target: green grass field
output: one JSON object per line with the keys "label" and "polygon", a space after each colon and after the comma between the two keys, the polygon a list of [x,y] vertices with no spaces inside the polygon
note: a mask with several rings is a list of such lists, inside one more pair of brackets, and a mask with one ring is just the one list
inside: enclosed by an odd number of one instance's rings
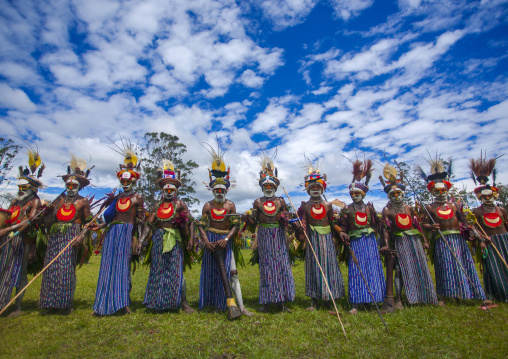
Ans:
{"label": "green grass field", "polygon": [[[451,304],[446,307],[414,306],[398,312],[384,315],[390,332],[386,333],[376,312],[360,312],[356,317],[348,314],[349,306],[345,298],[337,302],[348,337],[344,338],[338,319],[323,309],[313,312],[305,312],[310,300],[304,296],[304,262],[299,262],[294,268],[297,295],[294,303],[289,304],[293,313],[259,313],[258,294],[259,278],[258,267],[239,268],[239,274],[246,307],[257,314],[253,317],[243,317],[233,322],[227,320],[224,313],[213,313],[207,310],[188,315],[181,311],[156,314],[145,311],[142,302],[149,272],[147,268],[139,268],[132,278],[133,287],[131,294],[133,314],[97,318],[91,316],[101,257],[93,257],[88,264],[77,271],[77,287],[74,304],[75,311],[68,316],[52,315],[42,316],[37,307],[40,284],[40,278],[29,288],[24,300],[23,313],[19,318],[0,318],[0,357],[22,358],[30,357],[97,358],[108,357],[171,358],[310,358],[349,357],[502,358],[508,357],[508,304],[503,304],[491,309],[493,316],[477,308],[480,302]],[[190,305],[197,310],[198,300],[200,266],[196,265],[185,273]],[[347,268],[341,265],[342,274],[347,276]],[[248,259],[249,251],[244,251],[244,257]]]}

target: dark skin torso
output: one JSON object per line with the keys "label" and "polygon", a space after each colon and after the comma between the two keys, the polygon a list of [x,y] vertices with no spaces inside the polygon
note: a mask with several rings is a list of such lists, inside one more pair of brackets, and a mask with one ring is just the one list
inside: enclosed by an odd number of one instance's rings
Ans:
{"label": "dark skin torso", "polygon": [[[348,216],[347,217],[347,223],[349,231],[353,231],[362,228],[366,228],[364,227],[359,227],[356,222],[355,217],[356,210],[355,209],[353,203],[352,203],[347,206],[348,211],[350,215]],[[373,215],[375,216],[376,214],[375,209],[371,206],[367,206],[366,204],[365,209],[367,211],[367,207],[368,208],[368,214],[369,216]],[[374,229],[374,225],[372,222],[369,227]],[[360,205],[364,203],[362,200],[361,202],[357,204]],[[367,213],[367,212],[363,212],[363,213]]]}
{"label": "dark skin torso", "polygon": [[[287,211],[287,206],[283,198],[277,197],[262,197],[255,200],[253,204],[253,209],[257,209],[258,217],[257,219],[259,223],[278,223],[280,216],[283,211]],[[263,209],[263,204],[267,201],[273,201],[277,209],[275,215],[270,216],[265,213]]]}
{"label": "dark skin torso", "polygon": [[[115,217],[114,217],[113,221],[119,221],[130,224],[134,224],[136,219],[138,209],[143,208],[144,202],[143,197],[139,194],[135,193],[130,196],[131,204],[130,208],[124,212],[116,211]],[[118,199],[129,197],[127,194],[127,196],[123,194],[120,194]]]}
{"label": "dark skin torso", "polygon": [[[20,214],[18,218],[23,223],[19,226],[14,225],[3,230],[0,236],[2,236],[8,233],[13,230],[17,229],[19,233],[26,233],[25,230],[31,225],[27,222],[39,213],[41,206],[41,202],[39,198],[36,197],[26,203],[22,204],[15,200],[10,204],[9,209],[10,209],[14,206],[20,207]],[[34,242],[24,234],[23,235],[23,239],[25,243]]]}
{"label": "dark skin torso", "polygon": [[307,223],[314,226],[318,225],[319,226],[329,226],[333,219],[333,205],[328,202],[322,199],[319,203],[325,207],[326,212],[326,216],[322,219],[317,219],[311,216],[311,212],[312,206],[317,202],[313,202],[312,199],[304,203],[302,201],[302,206],[303,206],[306,216]]}
{"label": "dark skin torso", "polygon": [[[236,208],[233,202],[226,199],[224,204],[219,204],[214,202],[213,200],[206,203],[203,208],[202,213],[203,216],[208,216],[209,220],[209,227],[215,229],[224,231],[229,229],[230,223],[229,217],[225,217],[223,221],[215,221],[211,216],[211,212],[212,208],[226,208],[226,214],[236,213]],[[223,239],[213,243],[209,242],[206,233],[204,229],[200,227],[199,230],[200,236],[204,243],[207,250],[213,252],[216,246],[220,248],[225,248],[227,244],[227,240]],[[229,231],[226,237],[231,238],[235,235],[238,230],[237,226],[233,226]]]}
{"label": "dark skin torso", "polygon": [[[177,228],[177,226],[170,221],[165,221],[161,220],[157,217],[157,213],[158,207],[157,207],[152,210],[149,218],[146,222],[151,224],[156,223],[156,228]],[[191,217],[187,205],[181,199],[176,199],[174,202],[174,210],[177,218],[182,211],[187,211],[187,217],[190,221]],[[169,203],[173,201],[169,199],[164,199],[163,203]]]}
{"label": "dark skin torso", "polygon": [[[65,221],[70,222],[78,224],[82,224],[85,218],[89,218],[91,213],[90,210],[90,204],[87,198],[78,195],[78,198],[73,203],[76,209],[76,213],[74,217],[71,221]],[[57,211],[64,205],[65,198],[61,198],[56,205]]]}
{"label": "dark skin torso", "polygon": [[[396,223],[396,218],[397,212],[392,206],[388,205],[383,208],[382,214],[383,220],[388,219],[391,223],[391,229],[385,228],[383,230],[383,237],[384,245],[381,251],[385,251],[389,248],[389,244],[390,232],[398,232],[402,230],[402,229],[398,227]],[[410,228],[404,229],[404,231],[415,229],[413,219],[415,217],[415,213],[414,209],[404,203],[404,213],[409,215],[411,217],[412,223]],[[428,243],[425,237],[423,237],[424,241],[423,245],[424,249],[429,249]]]}
{"label": "dark skin torso", "polygon": [[[434,222],[426,215],[423,222],[423,226],[425,229],[434,231],[439,229],[443,231],[450,230],[459,230],[461,221],[464,224],[464,220],[462,217],[455,204],[453,204],[447,201],[446,203],[434,202],[426,206],[426,207],[432,218]],[[444,208],[445,204],[453,210],[454,214],[450,219],[443,219],[439,217],[436,212],[440,206]]]}
{"label": "dark skin torso", "polygon": [[[478,224],[479,224],[487,236],[499,234],[503,234],[508,232],[507,223],[508,217],[506,211],[502,208],[495,206],[497,212],[501,218],[502,218],[503,222],[500,226],[496,227],[492,227],[486,226],[483,219],[484,211],[482,207],[475,208],[472,213],[476,216]],[[487,211],[484,212],[487,213]]]}

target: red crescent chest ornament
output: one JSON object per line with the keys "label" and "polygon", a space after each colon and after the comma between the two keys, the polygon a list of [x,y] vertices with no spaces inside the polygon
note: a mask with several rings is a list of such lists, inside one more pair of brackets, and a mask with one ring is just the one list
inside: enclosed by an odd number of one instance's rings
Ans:
{"label": "red crescent chest ornament", "polygon": [[169,202],[170,203],[162,203],[159,207],[156,214],[158,218],[163,219],[167,219],[171,218],[174,214],[174,208],[173,203]]}
{"label": "red crescent chest ornament", "polygon": [[131,202],[130,197],[124,197],[126,198],[121,198],[117,201],[116,208],[119,212],[125,212],[129,210],[131,206]]}
{"label": "red crescent chest ornament", "polygon": [[224,208],[216,209],[218,208],[212,208],[211,211],[211,215],[212,219],[216,221],[220,221],[224,220],[226,213],[227,215],[227,210]]}
{"label": "red crescent chest ornament", "polygon": [[451,207],[450,207],[446,204],[443,206],[441,206],[437,208],[436,213],[439,218],[444,219],[449,219],[453,217],[454,216],[454,212]]}
{"label": "red crescent chest ornament", "polygon": [[493,228],[500,226],[503,222],[501,218],[497,212],[493,213],[485,213],[483,217],[484,222],[486,226]]}
{"label": "red crescent chest ornament", "polygon": [[277,208],[274,202],[269,200],[265,202],[264,202],[262,207],[265,214],[269,216],[272,216],[276,214],[277,210]]}
{"label": "red crescent chest ornament", "polygon": [[18,219],[20,215],[21,209],[19,206],[12,206],[10,209],[11,213],[11,217],[4,223],[9,224],[16,224]]}
{"label": "red crescent chest ornament", "polygon": [[310,213],[313,218],[319,220],[323,219],[326,216],[327,212],[325,206],[324,206],[320,203],[316,203],[312,205]]}
{"label": "red crescent chest ornament", "polygon": [[400,228],[403,229],[408,229],[412,227],[412,222],[411,217],[407,214],[396,214],[395,221],[396,225]]}
{"label": "red crescent chest ornament", "polygon": [[355,215],[355,221],[357,226],[364,226],[368,224],[368,220],[367,213],[360,212],[356,212]]}
{"label": "red crescent chest ornament", "polygon": [[76,213],[76,209],[73,203],[64,203],[58,210],[56,215],[58,220],[63,222],[72,220],[74,217]]}

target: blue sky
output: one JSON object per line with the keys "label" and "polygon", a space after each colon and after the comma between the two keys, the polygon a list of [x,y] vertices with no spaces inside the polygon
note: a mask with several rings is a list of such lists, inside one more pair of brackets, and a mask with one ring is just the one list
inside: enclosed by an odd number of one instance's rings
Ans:
{"label": "blue sky", "polygon": [[[194,174],[198,198],[203,202],[212,197],[201,182],[207,180],[209,157],[198,142],[214,143],[215,133],[231,145],[225,158],[238,185],[227,195],[244,211],[260,193],[258,185],[257,141],[270,151],[279,148],[276,160],[283,186],[293,195],[295,204],[306,197],[300,186],[305,174],[303,153],[319,156],[331,187],[326,197],[348,201],[347,186],[351,179],[351,163],[341,155],[353,158],[365,155],[382,163],[382,151],[412,165],[421,164],[426,169],[426,149],[454,159],[458,187],[475,188],[468,175],[467,160],[479,156],[482,149],[491,155],[507,153],[508,117],[507,55],[508,43],[507,1],[342,0],[230,1],[107,0],[61,1],[0,1],[0,136],[12,138],[19,137],[36,142],[47,167],[43,180],[48,187],[42,194],[60,193],[63,182],[56,176],[63,173],[71,152],[86,159],[92,156],[94,192],[102,193],[118,184],[114,173],[122,158],[108,148],[108,137],[118,139],[120,134],[136,142],[145,132],[162,131],[177,135],[188,148],[187,157],[201,166]],[[368,198],[379,208],[387,201],[376,179],[382,169],[377,164]],[[499,182],[508,183],[508,155],[498,160]],[[24,152],[17,159],[26,162]]]}

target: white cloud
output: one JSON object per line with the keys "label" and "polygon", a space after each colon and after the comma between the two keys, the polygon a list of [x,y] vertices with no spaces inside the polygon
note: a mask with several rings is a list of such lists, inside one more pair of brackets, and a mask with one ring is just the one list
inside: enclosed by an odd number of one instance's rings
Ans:
{"label": "white cloud", "polygon": [[372,0],[331,0],[331,3],[334,9],[336,15],[346,21],[350,19],[351,17],[358,16],[359,13],[372,5],[374,1]]}
{"label": "white cloud", "polygon": [[19,89],[14,89],[4,83],[0,83],[0,107],[9,109],[13,109],[25,112],[32,112],[36,110],[36,106],[29,98],[25,92]]}

